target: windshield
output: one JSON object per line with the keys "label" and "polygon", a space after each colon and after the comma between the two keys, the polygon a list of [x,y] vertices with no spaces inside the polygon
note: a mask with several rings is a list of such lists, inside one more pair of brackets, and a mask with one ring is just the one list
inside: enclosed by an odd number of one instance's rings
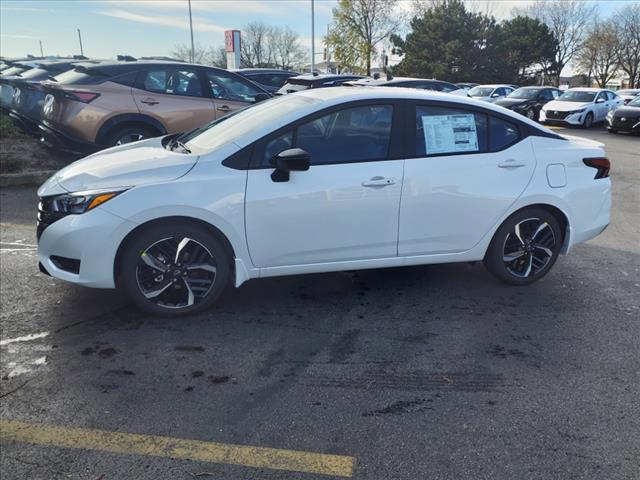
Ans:
{"label": "windshield", "polygon": [[493,87],[483,87],[479,86],[471,89],[468,93],[470,96],[475,97],[485,97],[490,96],[494,89]]}
{"label": "windshield", "polygon": [[7,77],[10,76],[19,74],[24,71],[27,70],[27,67],[16,66],[8,68],[2,71],[2,75]]}
{"label": "windshield", "polygon": [[596,96],[595,92],[568,90],[560,96],[557,100],[562,101],[577,102],[581,103],[592,102]]}
{"label": "windshield", "polygon": [[289,95],[270,99],[245,109],[220,122],[214,122],[204,127],[202,131],[189,136],[188,140],[182,139],[188,148],[204,151],[210,151],[232,142],[247,134],[272,124],[273,120],[304,108],[320,100],[296,95]]}
{"label": "windshield", "polygon": [[541,90],[537,89],[520,88],[508,95],[508,98],[523,99],[533,99],[537,97]]}
{"label": "windshield", "polygon": [[283,94],[292,93],[298,91],[305,90],[311,88],[311,82],[307,81],[301,82],[303,81],[297,81],[294,83],[291,79],[287,83],[278,90],[278,93]]}
{"label": "windshield", "polygon": [[29,70],[21,74],[22,79],[34,79],[40,77],[45,77],[49,75],[51,74],[47,71],[47,70],[42,67],[38,67]]}
{"label": "windshield", "polygon": [[640,96],[637,96],[635,99],[630,102],[629,103],[628,105],[636,107],[640,107]]}

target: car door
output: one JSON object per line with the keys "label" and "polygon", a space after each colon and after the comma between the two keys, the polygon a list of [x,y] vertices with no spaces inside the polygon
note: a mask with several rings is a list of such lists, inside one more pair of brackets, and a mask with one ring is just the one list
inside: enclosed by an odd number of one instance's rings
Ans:
{"label": "car door", "polygon": [[153,117],[166,127],[168,133],[186,132],[214,120],[215,116],[212,102],[205,93],[200,70],[196,68],[185,66],[159,66],[150,68],[139,75],[131,92],[140,113]]}
{"label": "car door", "polygon": [[610,108],[609,103],[606,92],[602,91],[597,95],[595,102],[594,109],[595,113],[594,114],[594,122],[598,122],[604,120]]}
{"label": "car door", "polygon": [[210,89],[214,104],[216,118],[220,118],[229,113],[245,107],[256,102],[258,94],[266,92],[261,90],[253,83],[244,79],[238,75],[215,69],[217,70],[206,70],[207,82]]}
{"label": "car door", "polygon": [[454,253],[471,249],[487,234],[525,189],[533,173],[535,161],[529,140],[523,137],[516,121],[496,114],[490,116],[482,112],[442,103],[426,103],[415,106],[413,125],[415,130],[415,157],[405,161],[404,180],[401,204],[398,251],[400,256]]}
{"label": "car door", "polygon": [[[382,102],[334,109],[308,117],[290,128],[277,132],[258,143],[254,149],[252,168],[248,171],[245,212],[247,241],[252,261],[255,267],[274,267],[393,257],[397,256],[398,218],[403,172],[403,162],[392,147],[399,143],[394,139],[400,134],[397,128],[391,129],[398,111],[393,104]],[[274,170],[272,162],[277,153],[292,147],[301,148],[310,154],[311,162],[309,171],[292,171],[288,182],[274,182],[271,177]]]}

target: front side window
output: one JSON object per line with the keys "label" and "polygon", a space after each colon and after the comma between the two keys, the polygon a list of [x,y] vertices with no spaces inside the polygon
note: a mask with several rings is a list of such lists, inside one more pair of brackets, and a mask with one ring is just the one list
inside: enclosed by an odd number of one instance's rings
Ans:
{"label": "front side window", "polygon": [[368,105],[341,110],[324,116],[300,126],[297,130],[296,135],[295,146],[304,150],[310,154],[312,164],[361,161],[383,160],[387,158],[390,143],[393,107],[386,105]]}
{"label": "front side window", "polygon": [[602,100],[606,101],[607,99],[607,97],[606,92],[600,92],[598,95],[597,100],[595,101]]}
{"label": "front side window", "polygon": [[258,94],[263,92],[251,84],[243,81],[234,75],[221,71],[207,71],[207,77],[213,98],[222,100],[235,101],[254,103]]}
{"label": "front side window", "polygon": [[265,166],[276,166],[273,162],[275,156],[285,150],[292,148],[293,142],[293,131],[289,131],[267,142],[265,146],[265,150],[262,165]]}
{"label": "front side window", "polygon": [[456,108],[452,108],[432,106],[417,106],[416,111],[416,156],[420,157],[427,156],[487,152],[487,120],[486,115]]}
{"label": "front side window", "polygon": [[202,88],[200,80],[196,71],[192,70],[177,70],[159,69],[147,71],[144,75],[142,82],[142,88],[147,91],[162,94],[202,97]]}

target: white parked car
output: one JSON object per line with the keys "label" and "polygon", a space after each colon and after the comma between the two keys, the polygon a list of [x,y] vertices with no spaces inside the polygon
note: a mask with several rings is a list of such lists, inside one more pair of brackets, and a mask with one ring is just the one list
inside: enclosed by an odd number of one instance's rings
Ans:
{"label": "white parked car", "polygon": [[41,186],[37,229],[40,270],[60,279],[91,287],[121,287],[139,307],[157,314],[193,313],[211,306],[230,282],[239,286],[249,279],[308,273],[481,260],[500,279],[512,285],[525,285],[544,277],[562,252],[601,233],[610,222],[611,187],[603,145],[589,140],[560,136],[524,117],[491,104],[435,92],[401,88],[338,87],[309,90],[269,100],[183,135],[149,139],[104,150],[62,169]]}
{"label": "white parked car", "polygon": [[623,104],[623,100],[612,91],[604,89],[592,88],[572,88],[567,90],[555,100],[548,103],[541,109],[540,118],[541,122],[549,124],[566,124],[580,126],[584,128],[590,128],[593,123],[605,121],[608,112],[617,108]]}
{"label": "white parked car", "polygon": [[472,98],[483,101],[492,103],[496,101],[504,98],[517,89],[511,85],[504,85],[479,85],[470,89],[467,93]]}
{"label": "white parked car", "polygon": [[640,89],[622,89],[624,90],[620,90],[616,91],[616,94],[623,100],[624,104],[625,105],[626,105],[639,96],[640,96]]}

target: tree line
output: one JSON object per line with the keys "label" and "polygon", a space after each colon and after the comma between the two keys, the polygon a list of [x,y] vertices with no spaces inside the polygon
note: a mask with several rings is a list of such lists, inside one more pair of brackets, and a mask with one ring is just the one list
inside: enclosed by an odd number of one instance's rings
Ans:
{"label": "tree line", "polygon": [[408,32],[403,35],[396,32],[407,22],[398,0],[341,0],[333,11],[333,22],[324,41],[341,68],[369,75],[381,45],[402,58],[391,70],[394,74],[427,78],[436,78],[455,82],[470,81],[484,83],[497,81],[524,85],[544,82],[559,85],[561,74],[569,64],[603,87],[621,71],[628,77],[632,86],[640,86],[640,4],[634,2],[624,6],[606,21],[599,21],[595,4],[579,0],[540,0],[524,8],[516,9],[512,18],[499,22],[489,13],[469,9],[463,0],[416,0],[408,22]]}

